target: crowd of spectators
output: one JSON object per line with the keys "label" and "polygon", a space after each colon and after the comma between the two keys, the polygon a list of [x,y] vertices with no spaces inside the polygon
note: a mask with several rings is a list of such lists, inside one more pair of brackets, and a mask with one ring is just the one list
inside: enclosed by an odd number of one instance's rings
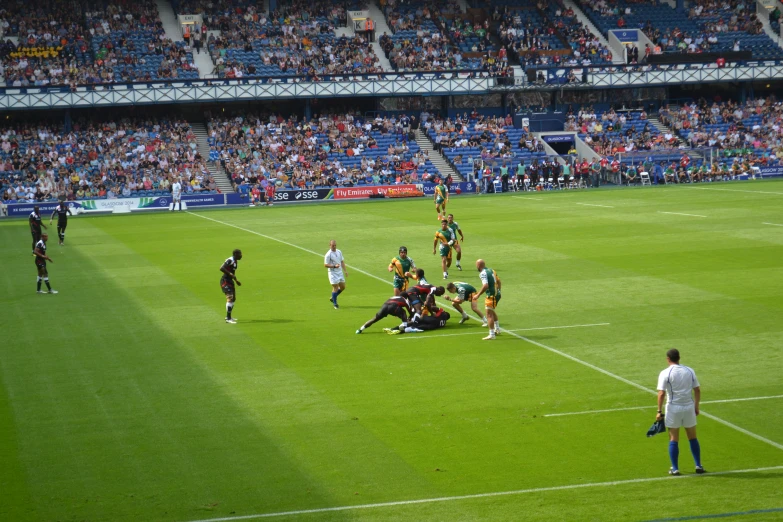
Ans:
{"label": "crowd of spectators", "polygon": [[209,121],[210,160],[217,162],[224,168],[237,190],[246,193],[259,183],[263,187],[270,183],[282,189],[405,183],[414,183],[429,179],[437,172],[430,162],[427,151],[422,151],[409,134],[418,124],[415,118],[404,116],[398,118],[364,118],[357,114],[347,113],[332,113],[314,116],[311,120],[301,120],[295,116],[287,118],[273,114],[256,115],[252,114],[214,118]]}
{"label": "crowd of spectators", "polygon": [[704,98],[676,108],[663,106],[660,111],[660,120],[674,130],[693,147],[707,147],[719,149],[723,157],[745,156],[749,154],[775,160],[783,159],[783,104],[773,98],[762,98],[741,103],[732,101],[708,103]]}
{"label": "crowd of spectators", "polygon": [[7,38],[0,45],[0,72],[7,85],[17,87],[54,85],[74,87],[78,85],[149,80],[165,78],[193,78],[198,76],[189,46],[166,39],[155,3],[149,0],[133,2],[118,0],[111,4],[80,2],[65,3],[54,0],[42,0],[23,7],[19,2],[0,7],[0,24],[5,37],[16,37],[17,43]]}
{"label": "crowd of spectators", "polygon": [[117,121],[77,124],[68,129],[61,126],[42,124],[17,125],[0,128],[0,184],[3,202],[28,202],[61,199],[71,200],[146,196],[166,194],[174,180],[181,180],[184,193],[217,192],[217,187],[207,168],[206,161],[197,151],[196,140],[188,123],[179,119],[139,120],[122,119]]}

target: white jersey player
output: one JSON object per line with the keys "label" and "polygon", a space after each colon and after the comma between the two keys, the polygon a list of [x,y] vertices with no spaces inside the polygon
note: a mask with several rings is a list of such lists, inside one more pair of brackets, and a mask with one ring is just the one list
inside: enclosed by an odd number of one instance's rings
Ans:
{"label": "white jersey player", "polygon": [[332,291],[330,301],[335,309],[340,308],[337,302],[337,298],[345,289],[345,279],[347,272],[342,252],[336,248],[336,240],[330,240],[330,248],[325,255],[324,262],[324,266],[328,269],[329,281],[332,286]]}
{"label": "white jersey player", "polygon": [[178,210],[182,211],[181,196],[182,190],[182,186],[178,178],[171,186],[172,194],[172,200],[171,211],[174,211],[178,204],[179,206]]}

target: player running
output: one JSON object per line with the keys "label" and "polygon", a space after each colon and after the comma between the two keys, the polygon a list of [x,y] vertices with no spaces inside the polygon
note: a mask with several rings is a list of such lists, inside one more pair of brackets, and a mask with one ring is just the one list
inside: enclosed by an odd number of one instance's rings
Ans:
{"label": "player running", "polygon": [[413,315],[412,309],[408,299],[402,296],[395,296],[388,299],[382,306],[380,310],[376,313],[375,317],[368,321],[355,332],[357,334],[361,334],[366,328],[386,317],[391,316],[399,318],[403,323],[407,321],[409,317]]}
{"label": "player running", "polygon": [[391,328],[384,328],[385,332],[391,335],[396,335],[406,333],[414,333],[441,328],[445,326],[451,315],[440,307],[431,313],[417,318],[409,322],[404,322],[399,326]]}
{"label": "player running", "polygon": [[460,305],[464,302],[469,302],[473,311],[482,319],[482,326],[487,327],[487,320],[477,306],[477,291],[475,287],[467,283],[461,282],[450,282],[446,288],[450,293],[455,293],[458,295],[453,298],[448,295],[445,296],[445,300],[452,302],[454,308],[461,313],[462,317],[458,324],[461,324],[468,320],[469,316]]}
{"label": "player running", "polygon": [[407,255],[407,247],[401,246],[399,249],[399,255],[394,257],[391,261],[388,267],[388,272],[394,272],[393,285],[394,291],[394,295],[398,296],[408,289],[408,278],[412,276],[411,271],[416,269],[414,260]]}
{"label": "player running", "polygon": [[230,257],[221,265],[220,270],[223,274],[220,281],[220,285],[223,292],[226,296],[226,323],[232,324],[236,324],[237,320],[231,317],[236,298],[236,293],[235,286],[242,286],[235,274],[238,266],[238,261],[242,259],[242,253],[240,249],[235,249]]}
{"label": "player running", "polygon": [[53,211],[50,217],[50,226],[56,213],[58,217],[57,231],[59,239],[59,244],[60,246],[64,245],[65,231],[67,227],[68,214],[73,215],[69,205],[65,202],[60,202],[58,205]]}
{"label": "player running", "polygon": [[[457,222],[455,222],[453,214],[447,215],[448,227],[452,230],[452,234],[454,239],[453,249],[457,252],[456,259],[456,266],[461,272],[462,268],[460,263],[462,254],[461,242],[464,242],[464,235]],[[457,238],[457,234],[459,234],[459,239]]]}
{"label": "player running", "polygon": [[439,253],[441,257],[441,263],[443,274],[443,279],[448,279],[448,269],[451,265],[452,259],[452,254],[451,250],[452,246],[455,242],[455,236],[451,228],[449,228],[447,219],[443,219],[441,222],[441,228],[435,234],[433,245],[433,256],[436,252],[436,248],[439,244]]}
{"label": "player running", "polygon": [[441,178],[439,180],[439,184],[435,186],[434,199],[437,215],[437,219],[441,220],[446,213],[446,205],[448,202],[449,194],[448,189]]}
{"label": "player running", "polygon": [[48,234],[42,233],[34,248],[33,253],[35,257],[35,263],[38,275],[37,280],[37,293],[41,294],[46,293],[41,290],[41,282],[43,281],[46,285],[49,294],[57,294],[58,292],[52,289],[49,280],[46,262],[53,262],[51,258],[46,254],[46,243],[48,239]]}
{"label": "player running", "polygon": [[47,225],[43,225],[41,217],[39,211],[39,206],[35,205],[31,213],[28,218],[28,220],[32,237],[32,248],[35,252],[36,246],[41,239],[42,235],[42,226],[45,230]]}
{"label": "player running", "polygon": [[477,299],[486,292],[485,305],[485,309],[489,331],[489,335],[482,340],[494,340],[496,335],[500,333],[500,328],[496,311],[497,306],[501,297],[501,282],[496,273],[493,269],[486,267],[485,260],[479,259],[476,263],[477,270],[479,270],[482,286],[475,298]]}

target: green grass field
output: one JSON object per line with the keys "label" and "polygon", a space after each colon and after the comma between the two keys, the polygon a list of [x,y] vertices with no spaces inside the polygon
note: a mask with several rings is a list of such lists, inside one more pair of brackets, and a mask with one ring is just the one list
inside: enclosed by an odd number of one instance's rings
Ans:
{"label": "green grass field", "polygon": [[[430,246],[438,224],[430,200],[322,204],[70,219],[65,248],[50,238],[51,280],[59,295],[37,295],[26,220],[0,221],[0,304],[0,521],[145,521],[248,520],[271,514],[281,520],[652,520],[736,513],[726,520],[783,520],[783,181],[675,187],[453,198],[450,207],[466,236],[462,274],[452,268],[452,278],[478,283],[474,260],[484,257],[503,279],[503,299],[498,311],[505,333],[487,343],[477,320],[422,334],[388,336],[381,329],[395,324],[388,318],[360,335],[354,333],[392,293],[387,264],[402,243],[433,283],[440,282],[439,263]],[[655,413],[654,387],[669,347],[678,347],[700,378],[704,402],[698,428],[707,475],[695,476],[687,442],[680,442],[683,477],[668,477],[667,436],[644,437]],[[225,300],[219,288],[219,266],[235,247],[243,249],[235,325],[224,324]],[[340,311],[332,308],[323,256],[332,237],[346,256],[349,271]]]}

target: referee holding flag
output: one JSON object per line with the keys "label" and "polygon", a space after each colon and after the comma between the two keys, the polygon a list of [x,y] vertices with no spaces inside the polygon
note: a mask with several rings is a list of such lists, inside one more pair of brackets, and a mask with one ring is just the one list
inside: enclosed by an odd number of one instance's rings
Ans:
{"label": "referee holding flag", "polygon": [[[678,463],[680,427],[684,427],[688,438],[691,452],[695,462],[695,473],[700,474],[705,473],[700,457],[700,446],[696,433],[696,418],[699,414],[700,392],[700,385],[695,373],[691,368],[680,364],[680,352],[674,348],[666,351],[668,367],[659,374],[658,383],[657,412],[656,421],[664,419],[670,437],[669,452],[671,462],[670,475],[680,476]],[[665,395],[667,399],[665,415],[661,412]]]}
{"label": "referee holding flag", "polygon": [[324,262],[324,266],[328,271],[329,281],[332,286],[332,291],[330,301],[335,309],[339,309],[337,298],[345,289],[345,279],[347,272],[342,252],[336,248],[336,240],[330,240],[330,248],[325,255]]}

